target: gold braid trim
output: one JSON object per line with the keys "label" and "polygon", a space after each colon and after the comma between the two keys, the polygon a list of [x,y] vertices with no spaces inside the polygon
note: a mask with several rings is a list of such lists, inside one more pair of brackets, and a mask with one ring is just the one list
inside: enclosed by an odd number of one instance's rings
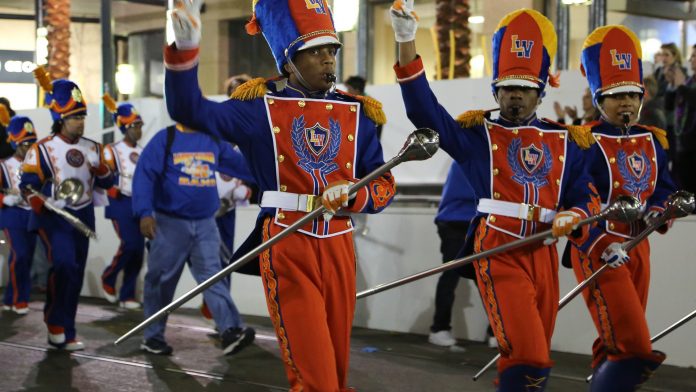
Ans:
{"label": "gold braid trim", "polygon": [[231,94],[230,98],[233,99],[245,101],[263,97],[268,91],[266,84],[266,79],[262,78],[255,78],[238,86],[236,90]]}
{"label": "gold braid trim", "polygon": [[383,104],[379,101],[371,97],[365,96],[361,96],[357,95],[353,97],[363,104],[363,110],[366,116],[378,125],[384,125],[387,121],[386,116],[383,110]]}
{"label": "gold braid trim", "polygon": [[663,149],[668,150],[669,148],[669,143],[667,137],[667,131],[657,127],[651,126],[639,125],[642,127],[652,132],[656,140],[659,142]]}
{"label": "gold braid trim", "polygon": [[486,113],[486,111],[482,110],[470,110],[463,113],[457,117],[456,121],[459,123],[461,127],[465,128],[469,128],[480,125],[483,125]]}
{"label": "gold braid trim", "polygon": [[565,125],[571,138],[577,145],[583,149],[587,149],[597,141],[591,131],[591,126],[585,125]]}

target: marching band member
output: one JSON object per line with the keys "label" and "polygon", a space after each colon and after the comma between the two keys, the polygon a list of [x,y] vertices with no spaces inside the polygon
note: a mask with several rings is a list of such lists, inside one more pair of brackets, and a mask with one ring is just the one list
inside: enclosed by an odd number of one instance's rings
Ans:
{"label": "marching band member", "polygon": [[[602,275],[583,293],[599,335],[593,346],[593,363],[594,374],[591,387],[592,392],[617,391],[635,391],[665,359],[664,353],[652,350],[649,331],[645,316],[650,276],[650,245],[646,239],[626,254],[618,242],[629,240],[645,228],[645,224],[664,210],[664,204],[675,188],[667,167],[667,140],[664,130],[638,124],[644,93],[642,80],[641,45],[634,33],[624,26],[605,26],[597,29],[586,38],[582,54],[582,69],[588,80],[595,104],[602,118],[579,129],[593,146],[586,153],[586,161],[603,203],[611,203],[620,195],[636,196],[646,208],[645,221],[628,224],[606,221],[601,236],[577,249],[571,248],[572,266],[579,281],[583,281],[606,263],[613,268]],[[668,230],[665,225],[660,232]]]}
{"label": "marching band member", "polygon": [[351,328],[355,303],[355,254],[352,235],[353,225],[349,216],[333,214],[341,207],[349,212],[377,213],[391,202],[395,190],[393,176],[388,172],[349,198],[349,185],[383,164],[382,150],[375,132],[375,125],[386,122],[379,103],[367,97],[352,96],[335,90],[336,53],[340,46],[327,1],[261,0],[253,1],[254,16],[246,28],[249,33],[263,33],[271,49],[282,77],[270,80],[255,79],[239,87],[228,101],[219,104],[203,98],[197,79],[198,48],[200,37],[200,0],[176,1],[170,16],[176,42],[165,49],[166,99],[170,115],[179,122],[237,144],[248,161],[262,194],[261,209],[256,232],[266,241],[323,203],[329,213],[286,237],[259,256],[268,309],[276,331],[286,372],[292,391],[346,391]]}
{"label": "marching band member", "polygon": [[[51,81],[45,69],[39,67],[33,72],[46,94],[45,100],[53,118],[52,135],[41,140],[31,147],[23,163],[20,187],[24,192],[34,212],[31,221],[31,227],[41,229],[40,235],[47,250],[48,258],[52,263],[49,273],[44,319],[48,329],[48,342],[51,346],[69,351],[82,350],[85,345],[76,337],[75,318],[89,247],[89,239],[57,214],[47,211],[44,204],[48,203],[73,215],[93,230],[95,226],[93,195],[95,188],[109,189],[113,184],[113,177],[109,167],[103,162],[102,147],[99,143],[83,137],[86,113],[86,103],[78,86],[65,78]],[[65,180],[78,181],[83,189],[82,195],[73,204],[69,204],[63,199],[55,199],[58,186]]]}
{"label": "marching band member", "polygon": [[[107,191],[109,203],[105,208],[105,218],[111,219],[115,230],[121,242],[116,254],[113,258],[111,264],[105,268],[101,277],[102,287],[105,298],[110,302],[114,303],[118,301],[120,306],[127,309],[139,309],[141,305],[136,298],[136,284],[143,263],[144,249],[144,238],[139,229],[139,220],[134,216],[132,208],[132,180],[137,162],[142,152],[142,147],[137,144],[142,135],[143,120],[132,104],[124,103],[117,106],[111,95],[105,94],[103,98],[106,107],[113,115],[115,124],[124,136],[122,140],[105,146],[104,151],[104,157],[107,164],[114,173],[114,179],[115,185]],[[117,296],[115,287],[117,276],[123,270],[122,286]]]}
{"label": "marching band member", "polygon": [[21,196],[19,185],[21,165],[30,147],[36,142],[37,138],[32,121],[26,116],[15,116],[10,119],[8,110],[4,105],[0,105],[0,123],[5,126],[8,134],[8,142],[15,152],[13,156],[0,161],[0,183],[3,191],[0,195],[0,223],[10,248],[10,253],[8,262],[9,270],[9,281],[4,293],[3,306],[4,310],[11,310],[18,314],[26,314],[29,310],[28,305],[31,288],[31,267],[36,241],[36,233],[29,230],[29,220],[31,213],[31,208]]}
{"label": "marching band member", "polygon": [[[192,274],[197,283],[201,283],[220,271],[220,237],[215,224],[214,215],[219,206],[215,172],[220,171],[230,176],[251,179],[242,155],[234,151],[229,143],[221,143],[209,135],[194,131],[182,125],[177,125],[158,132],[145,147],[138,163],[133,180],[133,212],[140,220],[139,226],[142,234],[151,240],[143,295],[145,319],[155,313],[172,301],[177,284],[186,261],[190,260]],[[236,353],[253,342],[256,331],[244,326],[240,315],[230,295],[229,285],[219,281],[204,291],[203,296],[220,331],[223,351],[226,356]],[[141,349],[151,354],[170,355],[174,349],[165,342],[166,317],[145,328]]]}
{"label": "marching band member", "polygon": [[[456,121],[438,102],[429,87],[420,57],[416,54],[415,39],[417,21],[412,2],[396,1],[391,9],[392,22],[399,47],[399,61],[395,66],[408,116],[416,126],[436,129],[440,135],[440,146],[465,168],[468,179],[479,201],[477,215],[472,222],[473,251],[478,253],[550,228],[556,237],[570,234],[578,220],[588,217],[593,206],[591,196],[593,187],[584,167],[581,150],[563,126],[537,118],[535,112],[542,99],[547,82],[553,85],[556,80],[548,74],[556,49],[556,34],[550,21],[539,12],[525,9],[514,11],[503,18],[493,36],[493,94],[500,107],[499,119],[491,120],[481,111],[465,113]],[[544,390],[553,363],[549,355],[559,296],[558,257],[555,247],[539,243],[474,262],[478,287],[501,354],[498,364],[499,391]],[[573,241],[583,241],[588,231],[583,229]]]}

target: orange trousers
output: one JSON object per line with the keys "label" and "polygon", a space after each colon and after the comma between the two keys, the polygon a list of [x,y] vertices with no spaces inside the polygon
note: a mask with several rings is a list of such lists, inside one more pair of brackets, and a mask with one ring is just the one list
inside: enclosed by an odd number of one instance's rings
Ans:
{"label": "orange trousers", "polygon": [[[293,392],[334,392],[346,390],[347,376],[349,365],[350,336],[355,304],[355,281],[356,265],[352,233],[326,238],[317,238],[296,232],[288,236],[260,255],[260,267],[268,308],[278,339],[287,376]],[[264,221],[263,238],[265,242],[284,228],[272,223],[271,217]]]}
{"label": "orange trousers", "polygon": [[[498,342],[501,357],[497,365],[499,374],[512,366],[521,365],[528,365],[540,368],[550,368],[553,364],[549,355],[551,340],[558,308],[559,293],[558,272],[558,256],[555,246],[545,246],[539,243],[510,251],[488,258],[476,261],[477,283],[490,324]],[[512,241],[517,238],[488,227],[483,220],[478,227],[474,243],[476,253],[493,248]]]}
{"label": "orange trousers", "polygon": [[[629,252],[630,261],[623,266],[615,269],[609,268],[582,293],[599,335],[593,345],[593,369],[606,359],[619,360],[630,357],[648,358],[652,356],[651,338],[645,316],[650,278],[650,265],[649,260],[650,248],[648,240],[643,240]],[[584,280],[605,264],[602,260],[592,260],[572,246],[571,261],[578,282]]]}

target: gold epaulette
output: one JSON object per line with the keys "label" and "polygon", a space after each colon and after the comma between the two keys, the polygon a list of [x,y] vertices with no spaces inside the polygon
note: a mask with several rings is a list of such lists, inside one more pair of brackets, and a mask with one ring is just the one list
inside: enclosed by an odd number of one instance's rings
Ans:
{"label": "gold epaulette", "polygon": [[465,112],[458,116],[456,121],[459,123],[461,127],[466,128],[470,128],[474,126],[482,125],[484,124],[485,116],[487,112],[483,110],[470,110]]}
{"label": "gold epaulette", "polygon": [[263,97],[267,93],[268,89],[266,85],[266,79],[262,78],[256,78],[244,83],[236,88],[234,92],[230,96],[231,99],[241,100],[245,101]]}
{"label": "gold epaulette", "polygon": [[592,133],[592,126],[588,125],[565,125],[570,137],[579,147],[583,149],[587,149],[597,141]]}
{"label": "gold epaulette", "polygon": [[366,116],[378,125],[382,125],[386,124],[386,116],[383,110],[383,104],[379,101],[371,97],[366,96],[354,95],[353,97],[362,103],[364,112]]}
{"label": "gold epaulette", "polygon": [[657,127],[644,125],[638,125],[650,131],[661,145],[663,149],[668,150],[669,148],[669,143],[667,137],[667,131]]}

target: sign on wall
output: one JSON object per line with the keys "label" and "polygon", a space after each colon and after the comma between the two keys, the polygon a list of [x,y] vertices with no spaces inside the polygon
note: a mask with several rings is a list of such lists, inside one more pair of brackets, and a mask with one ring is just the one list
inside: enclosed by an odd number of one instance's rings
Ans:
{"label": "sign on wall", "polygon": [[35,67],[34,60],[34,51],[29,51],[0,50],[0,83],[34,83],[34,78],[32,72]]}

